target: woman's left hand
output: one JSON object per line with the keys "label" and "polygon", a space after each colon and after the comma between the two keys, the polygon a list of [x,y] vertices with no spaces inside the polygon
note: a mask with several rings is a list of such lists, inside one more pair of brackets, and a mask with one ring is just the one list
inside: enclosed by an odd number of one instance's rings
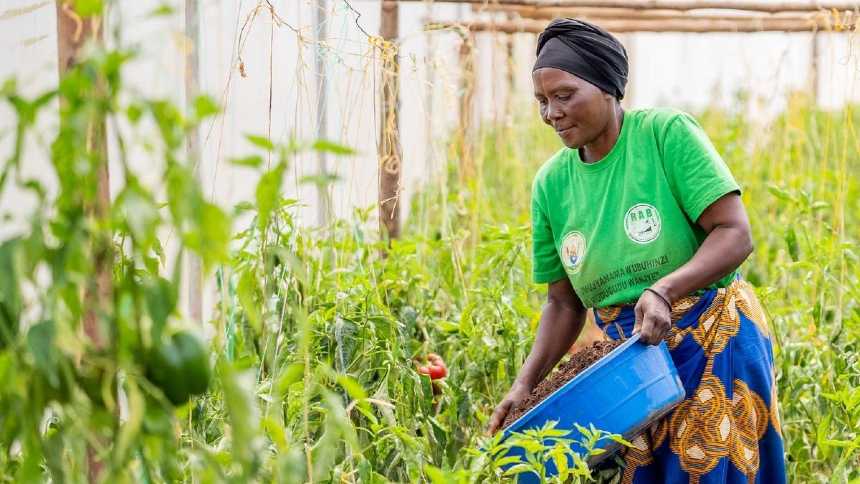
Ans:
{"label": "woman's left hand", "polygon": [[655,345],[659,344],[666,335],[671,327],[671,310],[666,301],[659,296],[650,291],[646,290],[641,295],[635,307],[635,325],[633,330],[633,334],[641,333],[640,340],[645,343]]}

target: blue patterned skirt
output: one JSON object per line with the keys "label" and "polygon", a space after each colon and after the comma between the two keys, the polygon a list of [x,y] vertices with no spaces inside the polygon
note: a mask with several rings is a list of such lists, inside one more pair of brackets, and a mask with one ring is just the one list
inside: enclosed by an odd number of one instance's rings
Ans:
{"label": "blue patterned skirt", "polygon": [[[672,328],[665,339],[686,391],[686,399],[668,415],[632,441],[633,447],[626,449],[622,483],[752,483],[777,484],[786,482],[784,453],[776,394],[772,347],[765,315],[751,286],[740,278],[726,288],[709,290],[700,296],[690,296],[678,301],[672,308]],[[595,310],[597,325],[613,339],[619,339],[619,329],[629,338],[634,325],[633,306],[615,306]]]}

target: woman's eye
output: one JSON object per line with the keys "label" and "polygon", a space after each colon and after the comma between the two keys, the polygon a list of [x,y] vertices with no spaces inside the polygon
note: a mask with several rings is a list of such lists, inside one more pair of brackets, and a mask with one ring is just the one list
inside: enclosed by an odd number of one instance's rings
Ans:
{"label": "woman's eye", "polygon": [[569,100],[571,96],[569,95],[566,95],[562,96],[558,96],[557,99],[562,102],[565,102]]}

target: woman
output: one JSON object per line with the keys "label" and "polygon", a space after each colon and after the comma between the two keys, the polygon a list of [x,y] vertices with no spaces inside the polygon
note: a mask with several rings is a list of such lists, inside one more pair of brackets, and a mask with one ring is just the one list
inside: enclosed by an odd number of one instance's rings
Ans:
{"label": "woman", "polygon": [[534,345],[513,386],[491,417],[489,431],[496,432],[507,414],[544,378],[570,347],[582,330],[587,307],[595,308],[596,322],[612,339],[639,333],[642,341],[651,345],[666,341],[688,396],[672,413],[633,441],[634,446],[626,450],[623,482],[785,483],[784,457],[777,406],[772,350],[765,316],[750,286],[738,277],[737,269],[753,250],[750,228],[737,183],[697,122],[684,112],[665,109],[624,111],[621,106],[628,70],[625,48],[612,36],[594,25],[572,19],[556,19],[540,34],[532,80],[543,120],[553,128],[566,146],[543,165],[534,179],[532,198],[534,280],[550,284]]}

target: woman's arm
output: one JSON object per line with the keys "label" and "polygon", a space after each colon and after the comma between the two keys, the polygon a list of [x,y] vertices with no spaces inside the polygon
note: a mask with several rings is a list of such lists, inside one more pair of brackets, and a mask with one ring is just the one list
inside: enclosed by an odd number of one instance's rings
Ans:
{"label": "woman's arm", "polygon": [[[708,235],[692,258],[676,270],[660,279],[651,287],[670,303],[707,286],[719,280],[737,268],[752,252],[753,246],[749,221],[740,196],[736,193],[730,193],[721,197],[705,209],[697,222]],[[644,291],[636,306],[636,326],[633,333],[640,332],[642,341],[652,344],[659,344],[671,326],[671,310],[660,297],[649,291]]]}
{"label": "woman's arm", "polygon": [[570,348],[582,330],[585,319],[586,310],[573,289],[568,278],[549,284],[548,290],[547,303],[543,308],[535,341],[529,354],[509,392],[496,408],[491,417],[488,432],[492,435],[500,428],[509,411],[531,392],[536,385],[546,376]]}

